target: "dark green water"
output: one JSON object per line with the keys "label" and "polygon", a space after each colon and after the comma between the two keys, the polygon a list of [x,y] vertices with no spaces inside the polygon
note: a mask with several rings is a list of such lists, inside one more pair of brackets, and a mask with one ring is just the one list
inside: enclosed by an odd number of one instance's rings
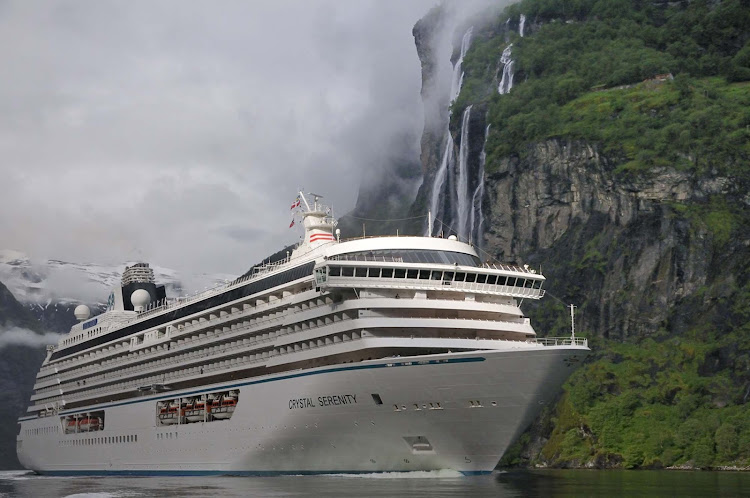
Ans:
{"label": "dark green water", "polygon": [[0,472],[0,497],[65,497],[88,498],[150,497],[235,497],[258,496],[280,497],[297,496],[333,497],[401,497],[420,496],[443,497],[467,496],[524,497],[552,496],[569,497],[597,496],[610,497],[731,497],[750,496],[750,473],[730,472],[549,470],[499,473],[488,476],[464,477],[446,473],[376,474],[361,476],[294,476],[253,478],[247,477],[131,478],[81,477],[72,478],[42,477],[22,472]]}

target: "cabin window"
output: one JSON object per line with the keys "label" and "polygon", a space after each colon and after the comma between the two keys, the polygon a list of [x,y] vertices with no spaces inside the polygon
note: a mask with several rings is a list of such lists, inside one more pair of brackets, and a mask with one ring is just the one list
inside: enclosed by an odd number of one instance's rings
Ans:
{"label": "cabin window", "polygon": [[419,279],[429,279],[431,274],[431,271],[427,270],[421,270],[419,273]]}
{"label": "cabin window", "polygon": [[541,289],[542,283],[544,281],[540,280],[535,280],[533,286],[534,289]]}
{"label": "cabin window", "polygon": [[405,278],[406,276],[406,270],[404,269],[395,269],[394,277],[397,278]]}
{"label": "cabin window", "polygon": [[443,280],[446,281],[452,281],[454,276],[454,272],[444,272],[443,276]]}
{"label": "cabin window", "polygon": [[366,277],[367,275],[367,268],[363,268],[359,267],[357,268],[356,269],[356,277]]}
{"label": "cabin window", "polygon": [[432,271],[431,275],[431,279],[434,280],[442,280],[442,276],[443,272],[441,271]]}
{"label": "cabin window", "polygon": [[497,286],[498,285],[507,285],[507,277],[503,276],[498,276]]}
{"label": "cabin window", "polygon": [[382,277],[385,278],[392,278],[393,276],[393,269],[389,268],[383,268],[382,271]]}
{"label": "cabin window", "polygon": [[343,276],[349,277],[353,277],[354,275],[354,268],[352,267],[344,267],[343,266],[342,271]]}
{"label": "cabin window", "polygon": [[459,272],[455,274],[455,281],[458,282],[462,282],[465,280],[466,274],[464,273]]}
{"label": "cabin window", "polygon": [[478,276],[477,274],[477,283],[486,283],[487,275],[483,274],[479,274]]}
{"label": "cabin window", "polygon": [[495,285],[497,281],[497,276],[495,275],[488,275],[487,278],[487,283],[493,285]]}
{"label": "cabin window", "polygon": [[526,279],[528,280],[525,280],[524,287],[527,288],[532,288],[534,281],[530,279]]}
{"label": "cabin window", "polygon": [[341,274],[341,267],[333,266],[331,268],[330,266],[329,272],[330,276],[335,277],[339,277]]}
{"label": "cabin window", "polygon": [[516,282],[516,287],[524,287],[524,282],[525,280],[521,278],[518,278]]}
{"label": "cabin window", "polygon": [[471,273],[467,273],[466,276],[466,282],[474,282],[476,278],[476,274]]}
{"label": "cabin window", "polygon": [[508,276],[506,285],[511,286],[515,286],[516,280],[516,278],[514,277],[509,277]]}
{"label": "cabin window", "polygon": [[407,278],[410,279],[417,279],[418,275],[418,270],[414,269],[411,269],[407,270]]}
{"label": "cabin window", "polygon": [[369,268],[368,271],[368,276],[371,277],[379,277],[380,275],[380,269],[378,268]]}

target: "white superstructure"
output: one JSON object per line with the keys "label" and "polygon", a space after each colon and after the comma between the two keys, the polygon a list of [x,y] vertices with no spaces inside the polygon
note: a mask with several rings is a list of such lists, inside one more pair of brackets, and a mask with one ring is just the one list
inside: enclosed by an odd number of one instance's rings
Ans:
{"label": "white superstructure", "polygon": [[284,259],[258,266],[231,283],[187,299],[169,300],[150,278],[148,265],[139,265],[110,296],[108,311],[92,319],[80,309],[81,321],[55,346],[50,346],[36,381],[27,416],[19,419],[18,456],[23,466],[41,473],[82,474],[253,474],[397,471],[453,469],[466,473],[491,472],[508,446],[555,395],[572,370],[589,352],[585,339],[538,339],[518,300],[542,298],[544,276],[522,267],[481,264],[474,248],[457,240],[427,237],[381,237],[341,241],[334,233],[336,222],[315,195],[312,205],[299,193],[305,234],[299,246]]}

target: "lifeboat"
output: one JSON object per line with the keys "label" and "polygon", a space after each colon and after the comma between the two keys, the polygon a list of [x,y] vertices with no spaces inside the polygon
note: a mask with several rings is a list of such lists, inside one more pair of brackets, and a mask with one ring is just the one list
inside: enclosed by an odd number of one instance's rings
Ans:
{"label": "lifeboat", "polygon": [[85,417],[79,420],[78,427],[80,432],[84,432],[95,431],[99,430],[100,426],[100,419],[93,417]]}
{"label": "lifeboat", "polygon": [[68,434],[77,432],[77,422],[75,419],[71,418],[72,419],[68,419],[65,423],[65,433]]}
{"label": "lifeboat", "polygon": [[212,417],[219,420],[230,419],[235,410],[237,402],[236,392],[230,391],[229,393],[221,397],[220,400],[214,400],[211,410]]}
{"label": "lifeboat", "polygon": [[179,419],[181,415],[181,410],[178,402],[172,402],[167,405],[162,407],[158,417],[162,425],[173,425],[179,423]]}
{"label": "lifeboat", "polygon": [[204,420],[205,414],[205,407],[206,403],[201,400],[192,400],[187,404],[186,404],[184,413],[186,418],[187,422],[199,422]]}

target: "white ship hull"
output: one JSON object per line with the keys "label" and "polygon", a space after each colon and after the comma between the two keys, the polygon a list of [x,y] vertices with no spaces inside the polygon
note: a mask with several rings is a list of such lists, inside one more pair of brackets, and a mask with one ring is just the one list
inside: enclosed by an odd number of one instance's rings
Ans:
{"label": "white ship hull", "polygon": [[[588,348],[580,346],[551,346],[520,350],[467,352],[384,359],[283,373],[225,383],[182,392],[175,391],[89,408],[106,410],[106,427],[101,431],[65,435],[62,428],[50,429],[61,422],[57,415],[20,421],[22,431],[40,434],[19,440],[18,455],[23,466],[43,474],[224,475],[252,475],[403,471],[450,469],[469,474],[491,472],[509,445],[558,392],[576,364],[588,354]],[[239,390],[239,402],[231,419],[164,426],[157,424],[157,401],[220,389]]]}

